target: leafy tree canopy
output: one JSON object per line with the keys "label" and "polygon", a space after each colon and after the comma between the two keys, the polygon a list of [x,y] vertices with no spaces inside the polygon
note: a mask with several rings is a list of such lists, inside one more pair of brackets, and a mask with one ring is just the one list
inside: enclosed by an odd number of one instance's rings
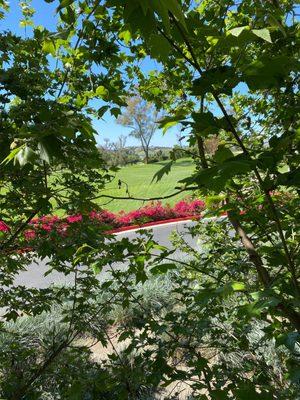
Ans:
{"label": "leafy tree canopy", "polygon": [[[58,21],[52,32],[33,23],[34,11],[29,2],[22,2],[22,24],[29,31],[23,38],[5,29],[0,34],[1,135],[0,140],[0,205],[1,219],[12,228],[1,231],[0,307],[5,310],[0,327],[12,333],[6,321],[18,321],[22,315],[37,316],[58,306],[63,306],[61,320],[68,327],[59,335],[47,333],[45,342],[25,350],[19,335],[14,334],[9,350],[20,349],[18,356],[29,366],[18,375],[9,373],[12,364],[3,357],[4,369],[0,373],[2,395],[10,399],[40,398],[42,390],[64,375],[64,368],[54,369],[55,361],[69,350],[84,331],[105,345],[109,342],[108,327],[114,325],[112,309],[118,303],[127,311],[132,304],[145,312],[141,318],[125,328],[119,320],[120,341],[130,340],[126,353],[144,355],[146,372],[141,382],[152,387],[166,387],[179,381],[188,382],[195,398],[272,399],[299,397],[299,337],[300,323],[299,300],[299,92],[299,8],[294,0],[191,1],[187,0],[61,0],[55,2]],[[89,213],[97,209],[94,192],[103,190],[112,173],[105,168],[97,150],[92,118],[101,118],[107,112],[118,118],[128,96],[137,86],[143,98],[165,114],[158,124],[166,133],[169,127],[179,124],[190,145],[197,148],[195,173],[178,183],[177,189],[205,198],[209,216],[226,215],[225,222],[195,228],[192,232],[203,237],[203,252],[197,253],[177,238],[177,246],[190,253],[190,260],[173,260],[171,251],[156,244],[151,237],[117,241],[91,224],[74,225],[63,232],[52,232],[52,240],[40,238],[23,252],[27,244],[23,234],[35,217],[57,212],[62,214]],[[178,302],[178,307],[145,310],[135,292],[135,284],[147,282],[151,275],[163,275],[176,268],[172,291]],[[48,259],[50,272],[55,271],[74,277],[74,285],[69,287],[27,288],[14,282],[19,273],[34,260]],[[287,348],[278,357],[276,366],[262,356],[261,342]],[[133,373],[115,396],[122,398],[138,398]],[[117,352],[112,354],[110,368],[115,383],[122,374],[114,363],[117,359],[122,367],[133,364],[125,363]],[[103,267],[111,269],[111,278],[102,284],[95,276]],[[245,356],[243,366],[228,361],[225,354]],[[206,152],[205,141],[217,138],[217,151]],[[2,0],[0,17],[3,23],[10,6]],[[170,162],[155,178],[164,179],[172,166]],[[156,67],[149,73],[142,64],[150,58]],[[125,272],[113,267],[126,259],[129,265]],[[100,312],[107,317],[106,322],[93,323]],[[68,385],[76,393],[76,382]],[[106,297],[99,302],[99,291]]]}

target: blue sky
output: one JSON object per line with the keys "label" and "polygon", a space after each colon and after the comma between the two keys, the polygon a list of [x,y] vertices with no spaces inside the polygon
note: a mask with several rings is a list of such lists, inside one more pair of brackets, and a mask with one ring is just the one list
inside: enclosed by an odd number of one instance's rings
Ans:
{"label": "blue sky", "polygon": [[[117,139],[119,135],[128,135],[130,130],[117,124],[114,117],[113,117],[108,113],[106,113],[102,120],[93,120],[94,126],[98,133],[97,139],[98,143],[102,143],[104,138],[108,138],[113,141]],[[44,26],[50,30],[54,30],[57,17],[55,11],[58,2],[47,3],[43,0],[32,0],[32,6],[36,12],[33,19],[35,24]],[[0,27],[1,31],[6,30],[10,30],[22,36],[24,35],[24,28],[19,27],[19,22],[22,17],[22,15],[18,0],[9,0],[10,7],[10,11],[3,20],[0,20]],[[177,143],[176,132],[178,132],[178,128],[169,129],[164,136],[160,130],[158,130],[153,138],[152,145],[157,146],[172,146]],[[145,61],[143,67],[147,71],[155,67],[154,62],[149,61]],[[130,137],[127,140],[127,145],[137,145],[139,144],[138,140]]]}

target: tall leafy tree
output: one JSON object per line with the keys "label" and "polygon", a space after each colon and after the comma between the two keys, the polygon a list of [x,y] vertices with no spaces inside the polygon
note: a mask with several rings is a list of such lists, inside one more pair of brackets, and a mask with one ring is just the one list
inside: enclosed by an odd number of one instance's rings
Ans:
{"label": "tall leafy tree", "polygon": [[130,136],[136,138],[140,143],[145,155],[145,163],[148,164],[149,160],[149,153],[151,142],[155,133],[157,129],[157,125],[159,117],[159,113],[154,105],[144,100],[138,95],[132,97],[128,97],[126,101],[127,105],[125,110],[118,118],[118,123],[122,125],[131,129]]}
{"label": "tall leafy tree", "polygon": [[[1,132],[0,143],[0,179],[1,183],[0,200],[0,212],[2,224],[0,250],[0,284],[1,332],[5,330],[5,321],[16,321],[24,315],[36,316],[69,300],[73,303],[73,308],[66,311],[63,317],[70,328],[60,336],[53,336],[52,347],[47,350],[40,359],[25,368],[24,373],[13,371],[11,381],[8,374],[9,366],[4,364],[5,354],[1,352],[1,398],[22,399],[32,394],[32,387],[39,384],[40,376],[57,357],[70,345],[72,337],[86,317],[93,291],[99,284],[91,269],[84,272],[78,272],[78,263],[83,251],[103,242],[104,236],[91,227],[87,228],[84,223],[81,230],[72,229],[59,231],[53,230],[50,237],[46,238],[48,215],[58,213],[62,215],[80,213],[84,215],[98,208],[90,199],[92,193],[102,189],[111,176],[104,166],[96,146],[95,133],[92,123],[91,116],[101,116],[110,103],[116,107],[123,104],[117,92],[121,95],[123,86],[118,68],[108,72],[111,57],[119,64],[118,48],[113,45],[106,33],[94,30],[94,25],[88,23],[96,8],[85,8],[86,18],[75,28],[76,14],[74,9],[61,13],[56,32],[52,33],[41,26],[36,27],[32,19],[34,11],[22,2],[23,10],[25,14],[23,23],[28,29],[23,38],[6,29],[0,33],[0,62],[1,66],[0,81],[1,90],[0,119]],[[61,290],[57,287],[39,288],[17,282],[20,272],[33,265],[33,259],[48,261],[48,273],[55,270],[72,277],[72,285]],[[41,216],[41,236],[34,245],[29,246],[25,232],[31,232],[33,220]],[[15,334],[9,351],[13,358],[16,354],[13,349],[18,344]],[[1,1],[2,17],[9,11],[8,4]],[[87,44],[93,42],[94,55],[86,54]],[[93,72],[100,64],[107,73]],[[63,234],[70,239],[63,244],[60,240]],[[94,108],[90,104],[92,99],[98,104]]]}

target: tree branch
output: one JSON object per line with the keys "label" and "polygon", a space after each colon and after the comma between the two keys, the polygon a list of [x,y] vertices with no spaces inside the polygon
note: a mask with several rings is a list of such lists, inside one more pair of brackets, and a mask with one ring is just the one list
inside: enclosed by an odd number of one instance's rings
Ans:
{"label": "tree branch", "polygon": [[89,200],[95,200],[101,198],[107,198],[115,200],[129,200],[148,201],[161,200],[171,198],[181,193],[186,191],[195,190],[199,189],[199,185],[195,187],[190,187],[183,189],[177,191],[169,195],[163,196],[154,197],[146,198],[142,198],[131,196],[119,196],[105,195],[101,195],[90,198]]}
{"label": "tree branch", "polygon": [[240,238],[243,245],[249,256],[250,261],[255,265],[259,278],[265,287],[270,285],[271,280],[270,275],[264,266],[262,260],[260,256],[257,252],[251,240],[246,233],[242,227],[239,221],[234,217],[233,213],[229,211],[228,214],[228,218],[230,222],[234,228],[237,234]]}
{"label": "tree branch", "polygon": [[[206,169],[208,168],[208,164],[206,158],[204,148],[204,144],[203,140],[201,136],[196,136],[197,143],[199,155],[202,167],[202,168]],[[204,96],[201,97],[200,112],[203,113],[204,107]]]}

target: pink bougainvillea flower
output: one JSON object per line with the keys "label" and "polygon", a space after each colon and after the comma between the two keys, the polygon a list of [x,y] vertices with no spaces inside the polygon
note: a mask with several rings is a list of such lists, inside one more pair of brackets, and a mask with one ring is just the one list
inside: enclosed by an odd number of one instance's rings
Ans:
{"label": "pink bougainvillea flower", "polygon": [[42,224],[52,225],[60,221],[59,217],[55,216],[42,216],[41,218],[40,216],[39,222],[44,223]]}
{"label": "pink bougainvillea flower", "polygon": [[33,218],[30,222],[31,225],[37,225],[42,224],[53,225],[61,220],[60,219],[60,218],[56,216],[47,215],[41,217]]}
{"label": "pink bougainvillea flower", "polygon": [[47,215],[40,217],[39,220],[41,223],[48,223],[50,221],[52,217]]}
{"label": "pink bougainvillea flower", "polygon": [[61,236],[67,236],[67,233],[69,225],[70,224],[64,223],[63,222],[61,223],[56,227],[57,233]]}
{"label": "pink bougainvillea flower", "polygon": [[71,215],[66,218],[66,221],[69,223],[74,223],[82,221],[82,215],[80,214],[76,214],[78,215]]}
{"label": "pink bougainvillea flower", "polygon": [[[169,205],[164,205],[160,202],[153,202],[136,210],[128,212],[120,211],[115,214],[107,210],[96,210],[92,211],[88,214],[89,220],[85,222],[101,226],[112,228],[116,228],[123,227],[155,221],[161,221],[175,218],[190,217],[200,217],[202,212],[205,208],[205,203],[199,199],[192,200],[190,197],[180,201],[172,207]],[[30,240],[36,238],[41,229],[44,236],[51,232],[55,232],[64,237],[69,236],[70,232],[69,228],[71,224],[78,223],[83,221],[83,215],[79,214],[70,215],[65,218],[60,218],[56,216],[42,216],[31,221],[31,225],[32,229],[25,232],[26,239]],[[0,222],[0,230],[9,230],[6,224]]]}
{"label": "pink bougainvillea flower", "polygon": [[33,230],[28,230],[24,232],[25,239],[27,240],[31,240],[35,239],[36,235],[36,232]]}
{"label": "pink bougainvillea flower", "polygon": [[127,226],[132,224],[163,220],[174,218],[175,216],[174,212],[170,206],[163,206],[160,201],[156,203],[152,203],[148,205],[137,210],[132,211],[128,213],[120,212],[117,217],[117,220],[120,226]]}
{"label": "pink bougainvillea flower", "polygon": [[9,232],[10,230],[9,226],[4,223],[4,222],[0,220],[0,231],[5,232]]}
{"label": "pink bougainvillea flower", "polygon": [[48,224],[42,224],[41,228],[46,231],[48,232],[52,231],[52,226]]}
{"label": "pink bougainvillea flower", "polygon": [[98,213],[95,211],[91,211],[89,215],[90,218],[93,219],[97,219],[98,217]]}
{"label": "pink bougainvillea flower", "polygon": [[117,217],[115,214],[107,210],[103,210],[98,212],[96,211],[91,211],[89,215],[90,219],[100,223],[101,224],[117,225],[118,224]]}
{"label": "pink bougainvillea flower", "polygon": [[201,211],[205,209],[205,204],[202,200],[198,200],[190,201],[180,200],[174,207],[174,211],[177,217],[182,217],[195,216],[199,215]]}

